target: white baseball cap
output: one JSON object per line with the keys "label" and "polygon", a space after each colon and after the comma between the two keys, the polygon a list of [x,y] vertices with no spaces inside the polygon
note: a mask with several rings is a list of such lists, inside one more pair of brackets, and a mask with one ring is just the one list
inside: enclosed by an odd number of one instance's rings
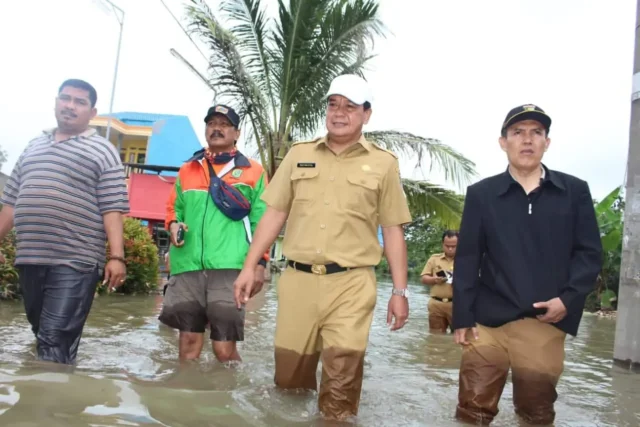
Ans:
{"label": "white baseball cap", "polygon": [[355,104],[360,105],[364,104],[366,102],[372,103],[373,99],[373,95],[368,83],[360,76],[352,74],[344,74],[336,77],[332,82],[325,98],[327,98],[333,95],[340,95],[345,97]]}

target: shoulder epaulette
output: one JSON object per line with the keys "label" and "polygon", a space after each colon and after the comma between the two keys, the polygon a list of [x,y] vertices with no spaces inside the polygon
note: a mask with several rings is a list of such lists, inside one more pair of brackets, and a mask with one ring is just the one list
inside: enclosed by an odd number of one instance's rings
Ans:
{"label": "shoulder epaulette", "polygon": [[374,142],[370,142],[371,145],[381,151],[385,152],[389,154],[395,158],[398,159],[398,157],[394,152],[387,149]]}
{"label": "shoulder epaulette", "polygon": [[321,137],[311,140],[301,141],[298,141],[293,143],[292,146],[303,144],[315,143],[321,139]]}

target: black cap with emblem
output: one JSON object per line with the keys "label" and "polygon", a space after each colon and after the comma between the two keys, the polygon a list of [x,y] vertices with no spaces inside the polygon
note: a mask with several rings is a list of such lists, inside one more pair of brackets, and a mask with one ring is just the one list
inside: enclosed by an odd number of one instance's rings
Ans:
{"label": "black cap with emblem", "polygon": [[204,120],[205,123],[209,122],[213,116],[217,114],[225,116],[237,130],[239,126],[240,120],[239,116],[234,109],[225,105],[220,104],[210,107]]}
{"label": "black cap with emblem", "polygon": [[531,104],[526,104],[514,108],[508,113],[503,123],[501,130],[503,135],[504,135],[507,128],[518,122],[526,120],[534,120],[540,122],[544,127],[548,135],[551,124],[551,118],[538,106]]}

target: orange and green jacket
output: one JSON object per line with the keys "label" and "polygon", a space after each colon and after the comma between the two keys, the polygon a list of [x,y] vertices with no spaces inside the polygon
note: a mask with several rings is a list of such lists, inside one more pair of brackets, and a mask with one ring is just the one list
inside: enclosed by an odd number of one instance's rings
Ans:
{"label": "orange and green jacket", "polygon": [[[266,205],[261,196],[268,183],[267,175],[261,165],[238,152],[235,161],[235,168],[224,175],[221,179],[239,190],[251,203],[251,212],[244,221],[234,221],[225,216],[214,204],[209,193],[209,173],[204,156],[204,150],[200,150],[181,167],[167,204],[167,214],[165,224],[167,231],[173,221],[187,224],[188,231],[184,233],[184,245],[178,247],[171,245],[169,257],[171,276],[186,272],[213,269],[242,269],[253,234],[266,209]],[[223,169],[224,165],[214,165],[214,171],[218,174]],[[268,251],[263,257],[265,262],[269,260]]]}

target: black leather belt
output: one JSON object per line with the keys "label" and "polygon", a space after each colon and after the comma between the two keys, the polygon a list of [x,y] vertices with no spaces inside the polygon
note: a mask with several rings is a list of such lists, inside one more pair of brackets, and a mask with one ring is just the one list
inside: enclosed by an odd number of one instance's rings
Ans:
{"label": "black leather belt", "polygon": [[452,302],[452,298],[441,298],[433,296],[430,298],[432,298],[438,301],[443,302]]}
{"label": "black leather belt", "polygon": [[319,275],[323,275],[330,274],[347,271],[353,269],[348,267],[343,267],[335,263],[323,265],[321,264],[314,264],[312,265],[300,263],[293,261],[289,260],[288,265],[296,270],[308,273]]}

